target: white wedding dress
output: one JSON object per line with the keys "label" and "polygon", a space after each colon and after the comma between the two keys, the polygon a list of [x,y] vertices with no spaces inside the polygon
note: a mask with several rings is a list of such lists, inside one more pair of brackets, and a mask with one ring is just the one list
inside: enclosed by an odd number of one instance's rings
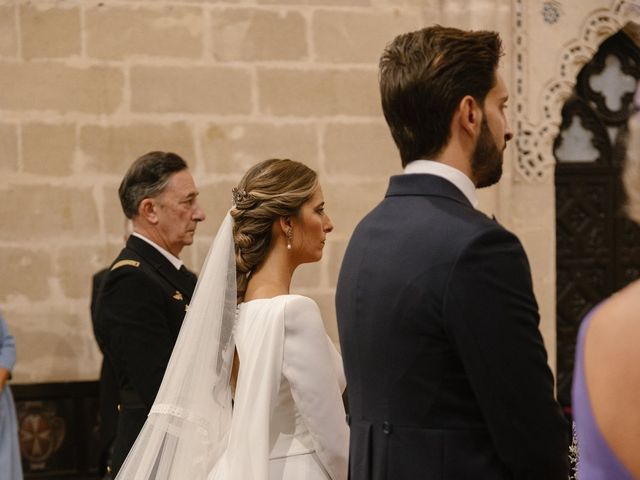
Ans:
{"label": "white wedding dress", "polygon": [[[158,393],[144,426],[117,476],[120,480],[347,480],[348,432],[341,396],[345,383],[341,359],[325,332],[318,307],[311,299],[296,295],[286,295],[250,301],[237,306],[236,269],[232,217],[227,214],[210,249]],[[230,378],[235,350],[240,362],[234,402],[231,395]]]}
{"label": "white wedding dress", "polygon": [[209,480],[347,480],[348,432],[341,396],[345,386],[341,358],[325,332],[318,307],[312,299],[298,295],[283,295],[268,299],[259,299],[240,304],[234,334],[240,365],[227,448],[209,475]]}

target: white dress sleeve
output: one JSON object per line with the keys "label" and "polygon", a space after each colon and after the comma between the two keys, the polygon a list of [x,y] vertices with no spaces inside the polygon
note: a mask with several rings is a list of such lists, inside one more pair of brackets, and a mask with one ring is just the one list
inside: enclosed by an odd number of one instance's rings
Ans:
{"label": "white dress sleeve", "polygon": [[318,306],[312,299],[300,296],[292,296],[286,301],[284,318],[285,332],[282,372],[290,384],[293,399],[311,435],[317,455],[332,480],[346,480],[348,465],[348,428],[341,396],[342,389],[336,362],[337,353],[326,334]]}

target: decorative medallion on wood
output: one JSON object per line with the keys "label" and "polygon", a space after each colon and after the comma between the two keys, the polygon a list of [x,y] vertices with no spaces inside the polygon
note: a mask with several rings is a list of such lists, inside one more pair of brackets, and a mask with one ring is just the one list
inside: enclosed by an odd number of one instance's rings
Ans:
{"label": "decorative medallion on wood", "polygon": [[27,461],[31,469],[36,470],[45,468],[47,460],[59,449],[65,437],[65,420],[57,415],[56,403],[36,401],[19,404],[18,415],[20,447],[23,458]]}
{"label": "decorative medallion on wood", "polygon": [[59,383],[12,385],[18,417],[20,446],[25,479],[55,479],[98,480],[99,441],[96,429],[98,406],[98,382],[65,382]]}

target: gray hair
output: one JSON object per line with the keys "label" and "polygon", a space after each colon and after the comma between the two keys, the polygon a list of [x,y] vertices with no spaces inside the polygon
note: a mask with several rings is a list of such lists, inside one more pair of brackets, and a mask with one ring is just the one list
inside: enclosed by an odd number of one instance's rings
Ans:
{"label": "gray hair", "polygon": [[120,201],[125,215],[129,220],[137,217],[139,204],[146,198],[153,198],[160,194],[166,187],[172,174],[188,168],[187,164],[179,155],[169,152],[154,151],[146,154],[135,160],[126,173],[118,189]]}

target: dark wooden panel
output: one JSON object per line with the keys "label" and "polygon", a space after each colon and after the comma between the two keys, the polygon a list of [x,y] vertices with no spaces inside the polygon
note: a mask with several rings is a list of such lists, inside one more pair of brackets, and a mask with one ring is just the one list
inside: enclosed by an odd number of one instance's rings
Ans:
{"label": "dark wooden panel", "polygon": [[96,429],[99,383],[95,382],[76,382],[12,385],[18,417],[20,443],[25,479],[81,479],[94,480],[99,478],[97,471],[98,459],[98,441]]}

